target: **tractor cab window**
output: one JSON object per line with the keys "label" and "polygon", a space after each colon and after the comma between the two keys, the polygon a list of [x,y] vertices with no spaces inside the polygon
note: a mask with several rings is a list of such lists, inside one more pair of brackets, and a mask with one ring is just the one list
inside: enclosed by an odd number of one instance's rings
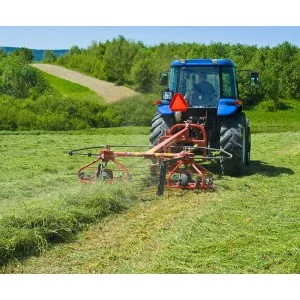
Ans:
{"label": "tractor cab window", "polygon": [[170,91],[177,92],[177,90],[176,90],[178,78],[179,70],[178,68],[171,68],[170,72],[169,89]]}
{"label": "tractor cab window", "polygon": [[177,93],[181,93],[184,96],[190,107],[216,107],[220,98],[220,93],[219,70],[218,66],[209,66],[201,67],[197,66],[195,67],[188,67],[174,68],[171,72],[170,90],[171,90]]}
{"label": "tractor cab window", "polygon": [[223,66],[221,70],[221,96],[222,98],[226,98],[237,99],[238,97],[237,87],[236,84],[236,79],[235,70],[231,67],[227,67]]}

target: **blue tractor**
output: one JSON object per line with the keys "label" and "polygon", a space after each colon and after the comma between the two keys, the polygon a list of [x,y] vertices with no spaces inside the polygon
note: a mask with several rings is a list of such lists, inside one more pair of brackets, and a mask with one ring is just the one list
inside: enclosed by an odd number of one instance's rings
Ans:
{"label": "blue tractor", "polygon": [[[232,154],[231,159],[220,159],[221,167],[224,174],[235,176],[242,175],[250,161],[251,144],[250,127],[250,123],[243,112],[242,101],[239,100],[239,94],[236,76],[236,66],[232,61],[225,59],[181,59],[172,61],[170,70],[160,74],[160,84],[167,87],[162,93],[162,99],[158,103],[158,109],[152,120],[152,124],[150,134],[150,142],[153,147],[157,145],[161,137],[176,124],[187,122],[204,126],[207,133],[208,143],[208,149],[220,149]],[[174,96],[180,94],[187,105],[187,109],[174,111],[170,105]],[[250,72],[251,85],[258,86],[258,72]]]}

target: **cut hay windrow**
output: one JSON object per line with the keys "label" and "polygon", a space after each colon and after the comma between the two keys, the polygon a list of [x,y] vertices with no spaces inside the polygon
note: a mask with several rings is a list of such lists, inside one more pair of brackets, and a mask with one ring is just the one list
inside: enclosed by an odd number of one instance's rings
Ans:
{"label": "cut hay windrow", "polygon": [[119,213],[139,198],[128,183],[127,189],[119,185],[110,186],[98,185],[84,197],[81,192],[65,194],[59,199],[47,205],[38,204],[34,206],[27,203],[28,210],[18,209],[1,217],[0,222],[0,266],[4,266],[8,261],[17,259],[17,260],[34,255],[38,255],[48,249],[51,244],[70,241],[74,239],[77,233],[89,224],[102,218],[111,213]]}

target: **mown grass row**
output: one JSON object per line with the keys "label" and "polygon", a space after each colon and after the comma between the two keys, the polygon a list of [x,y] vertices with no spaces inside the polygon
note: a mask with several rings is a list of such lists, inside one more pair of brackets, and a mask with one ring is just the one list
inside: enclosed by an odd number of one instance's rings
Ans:
{"label": "mown grass row", "polygon": [[129,185],[124,188],[124,184],[120,185],[109,186],[102,184],[80,190],[76,192],[70,191],[57,195],[57,199],[49,201],[48,197],[23,202],[23,207],[14,210],[10,213],[3,214],[0,219],[0,266],[2,266],[11,260],[23,258],[32,255],[37,255],[48,249],[49,245],[56,243],[65,242],[73,240],[77,233],[91,223],[99,220],[110,213],[117,213],[127,208],[135,201],[140,200]]}
{"label": "mown grass row", "polygon": [[88,224],[100,219],[111,212],[115,213],[127,208],[134,202],[139,200],[134,187],[129,184],[115,185],[104,185],[100,183],[96,185],[82,185],[76,177],[77,169],[92,160],[90,157],[68,156],[67,152],[71,149],[97,145],[134,143],[143,144],[147,139],[148,135],[129,135],[130,131],[120,128],[112,135],[104,130],[99,134],[84,134],[83,132],[75,134],[64,133],[56,134],[52,133],[44,134],[25,132],[21,134],[6,134],[0,135],[0,154],[2,159],[0,177],[1,184],[0,195],[0,265],[4,264],[10,260],[38,254],[45,250],[53,243],[72,240],[78,231],[84,228]]}

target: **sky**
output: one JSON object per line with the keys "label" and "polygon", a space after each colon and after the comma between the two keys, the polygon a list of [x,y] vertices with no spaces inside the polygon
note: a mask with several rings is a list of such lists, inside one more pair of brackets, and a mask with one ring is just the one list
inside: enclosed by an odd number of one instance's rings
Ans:
{"label": "sky", "polygon": [[43,2],[39,0],[14,0],[1,3],[0,18],[0,46],[23,47],[34,49],[68,49],[75,45],[86,49],[93,41],[104,42],[121,35],[128,39],[135,41],[141,41],[146,45],[154,45],[164,42],[192,42],[208,44],[212,42],[237,43],[252,45],[273,47],[285,41],[300,46],[300,20],[295,0],[275,1],[270,5],[268,1],[258,0],[245,1],[239,0],[216,0],[212,1],[196,0],[190,0],[186,2],[175,0],[154,0],[148,1],[126,0],[100,1],[92,0],[76,1],[52,0],[48,2]]}
{"label": "sky", "polygon": [[178,43],[187,42],[192,42],[208,44],[212,42],[218,42],[235,44],[236,43],[255,45],[262,47],[268,45],[272,47],[281,43],[287,41],[295,45],[300,46],[300,26],[206,26],[0,26],[0,46],[20,47],[24,47],[32,49],[68,49],[76,44],[81,48],[85,48],[91,45],[92,41],[101,42],[112,39],[120,35],[135,42],[140,41],[149,46],[158,44],[162,42],[174,42]]}

